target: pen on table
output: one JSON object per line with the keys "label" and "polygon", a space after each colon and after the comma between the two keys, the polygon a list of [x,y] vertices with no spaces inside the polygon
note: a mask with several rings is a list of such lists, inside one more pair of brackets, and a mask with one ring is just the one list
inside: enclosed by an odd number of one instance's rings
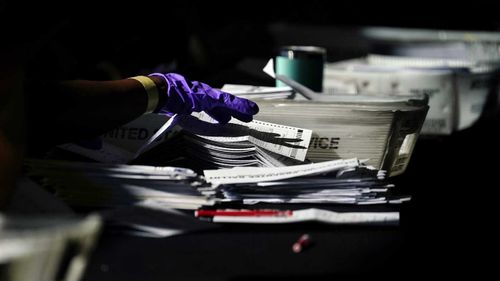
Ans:
{"label": "pen on table", "polygon": [[292,216],[294,211],[288,210],[282,210],[262,209],[250,210],[252,209],[239,210],[225,209],[220,210],[195,210],[195,217],[203,217],[226,216],[282,216]]}
{"label": "pen on table", "polygon": [[299,239],[293,244],[292,248],[293,252],[298,253],[302,252],[304,248],[308,247],[311,243],[311,239],[309,234],[302,234]]}

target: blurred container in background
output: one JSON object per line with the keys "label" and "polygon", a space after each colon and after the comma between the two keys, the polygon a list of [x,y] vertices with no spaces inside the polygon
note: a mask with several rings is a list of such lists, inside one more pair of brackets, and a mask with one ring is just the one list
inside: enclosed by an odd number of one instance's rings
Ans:
{"label": "blurred container in background", "polygon": [[370,43],[370,53],[375,54],[397,56],[446,59],[452,59],[471,62],[472,63],[488,63],[500,61],[500,32],[468,31],[437,30],[379,27],[366,27],[361,32],[362,36],[366,38]]}
{"label": "blurred container in background", "polygon": [[[288,77],[298,82],[316,92],[322,92],[323,88],[323,76],[324,66],[326,59],[326,49],[315,46],[284,46],[280,48],[275,60],[275,70],[276,74],[280,74]],[[282,87],[287,86],[277,80],[275,85],[278,87]]]}
{"label": "blurred container in background", "polygon": [[415,58],[390,56],[371,55],[367,57],[327,64],[325,68],[325,74],[324,89],[327,94],[356,94],[383,96],[424,94],[428,95],[430,108],[422,130],[422,134],[440,135],[448,135],[455,131],[466,129],[475,123],[481,116],[490,94],[493,89],[492,85],[497,67],[490,64],[476,64],[464,61],[444,59]]}
{"label": "blurred container in background", "polygon": [[368,27],[361,30],[361,35],[369,41],[371,56],[328,64],[325,69],[324,91],[330,94],[340,93],[375,95],[428,94],[430,108],[421,134],[440,135],[448,135],[455,131],[463,130],[471,126],[483,116],[499,110],[497,85],[500,62],[500,32],[448,31],[376,27]]}

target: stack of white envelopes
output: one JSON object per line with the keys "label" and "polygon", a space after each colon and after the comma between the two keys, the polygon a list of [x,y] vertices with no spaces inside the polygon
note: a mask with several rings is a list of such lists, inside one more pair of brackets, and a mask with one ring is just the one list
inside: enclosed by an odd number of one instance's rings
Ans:
{"label": "stack of white envelopes", "polygon": [[300,126],[313,131],[306,158],[314,163],[336,159],[346,159],[351,158],[368,159],[367,164],[387,171],[389,176],[393,176],[403,173],[407,166],[427,113],[428,107],[426,98],[421,96],[392,97],[338,96],[325,97],[323,101],[296,101],[292,100],[272,101],[259,101],[260,112],[256,116],[259,120],[292,126]]}

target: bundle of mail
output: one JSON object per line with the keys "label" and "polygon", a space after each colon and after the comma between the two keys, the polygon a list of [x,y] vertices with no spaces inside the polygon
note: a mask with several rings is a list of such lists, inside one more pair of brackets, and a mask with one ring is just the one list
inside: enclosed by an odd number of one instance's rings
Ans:
{"label": "bundle of mail", "polygon": [[[394,186],[385,180],[386,173],[366,165],[361,161],[354,159],[336,160],[317,163],[270,168],[258,167],[243,167],[227,169],[205,170],[203,176],[185,168],[60,161],[52,160],[26,160],[27,174],[41,183],[59,198],[78,211],[99,210],[109,224],[119,230],[130,234],[151,237],[165,237],[196,229],[212,228],[210,224],[199,224],[187,213],[175,209],[198,210],[205,208],[223,207],[226,203],[248,205],[259,203],[277,204],[292,203],[362,205],[401,203],[410,199],[406,196],[398,196],[392,193]],[[216,216],[212,220],[218,222],[247,223],[287,223],[303,221],[318,221],[328,223],[397,223],[399,219],[399,212],[361,212],[340,213],[314,208],[313,209],[295,210],[286,217],[260,217],[256,218]]]}
{"label": "bundle of mail", "polygon": [[148,202],[152,204],[162,204],[173,208],[184,209],[194,209],[204,205],[213,205],[214,201],[197,191],[196,186],[201,185],[201,180],[195,172],[186,168],[111,164],[32,159],[25,162],[28,176],[40,179],[41,183],[69,205],[78,208],[102,208],[131,205],[143,202]]}
{"label": "bundle of mail", "polygon": [[[171,150],[182,151],[183,157],[187,158],[199,169],[207,168],[249,166],[266,166],[270,167],[300,164],[306,161],[306,154],[312,134],[311,130],[276,124],[255,120],[248,123],[241,122],[233,118],[228,124],[224,125],[219,124],[205,113],[201,112],[190,115],[178,116],[176,115],[169,119],[164,116],[144,115],[136,120],[98,138],[100,145],[88,146],[81,143],[70,143],[58,146],[62,149],[77,153],[94,160],[105,163],[123,164],[132,162],[139,156],[160,144],[170,148]],[[131,131],[132,127],[135,131],[134,139],[130,139],[130,134],[118,134],[113,131]],[[174,135],[177,140],[182,137],[182,141],[172,144],[168,142]],[[137,139],[137,132],[144,132],[144,137]],[[158,158],[168,158],[170,155],[154,155]]]}
{"label": "bundle of mail", "polygon": [[386,181],[386,172],[365,165],[356,158],[343,160],[335,160],[318,163],[269,168],[259,167],[243,167],[227,169],[205,170],[203,177],[189,169],[176,167],[164,167],[94,163],[31,159],[26,161],[27,173],[30,177],[39,178],[40,182],[66,203],[76,208],[106,208],[141,204],[145,206],[160,206],[179,209],[195,209],[220,203],[237,201],[246,204],[252,204],[261,202],[274,203],[317,203],[362,204],[398,203],[406,199],[392,196],[390,192],[393,186]]}
{"label": "bundle of mail", "polygon": [[223,168],[249,166],[272,167],[300,164],[306,160],[306,154],[311,139],[312,131],[307,129],[254,120],[252,122],[246,123],[234,119],[225,125],[221,125],[204,113],[196,113],[191,116],[185,116],[176,123],[186,130],[184,137],[184,147],[188,157],[200,163],[202,168]]}
{"label": "bundle of mail", "polygon": [[274,168],[257,168],[245,167],[228,169],[208,170],[204,171],[206,181],[211,183],[217,188],[213,189],[207,188],[202,191],[210,193],[216,191],[216,196],[223,202],[240,202],[244,204],[269,203],[317,203],[354,204],[367,204],[400,203],[409,199],[409,197],[398,197],[389,192],[394,186],[386,181],[386,172],[362,164],[357,158],[352,159],[328,161],[320,163]]}
{"label": "bundle of mail", "polygon": [[260,120],[276,123],[285,123],[291,126],[302,126],[312,130],[312,136],[306,158],[314,162],[319,162],[334,159],[346,159],[355,157],[368,160],[367,164],[387,171],[390,177],[404,172],[408,164],[428,109],[427,100],[413,97],[399,98],[351,99],[343,97],[337,101],[324,102],[306,101],[259,102],[260,111],[258,116]]}

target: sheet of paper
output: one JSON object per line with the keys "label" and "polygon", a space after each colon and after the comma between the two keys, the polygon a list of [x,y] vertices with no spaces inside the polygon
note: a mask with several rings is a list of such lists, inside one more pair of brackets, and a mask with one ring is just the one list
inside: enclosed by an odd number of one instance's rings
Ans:
{"label": "sheet of paper", "polygon": [[174,114],[168,121],[159,128],[157,132],[152,135],[137,151],[134,156],[134,158],[138,157],[138,156],[150,147],[153,143],[155,141],[163,135],[174,127],[178,122],[178,115]]}
{"label": "sheet of paper", "polygon": [[358,159],[354,158],[352,159],[342,160],[334,160],[325,162],[309,164],[281,167],[273,167],[269,168],[265,167],[240,167],[230,169],[204,170],[205,180],[210,183],[219,184],[250,183],[268,181],[273,181],[290,178],[317,174],[335,171],[348,167],[354,167],[359,165]]}
{"label": "sheet of paper", "polygon": [[[84,156],[102,163],[109,163],[122,164],[130,162],[144,152],[150,149],[154,146],[158,144],[160,139],[177,124],[178,119],[175,115],[168,119],[164,116],[156,117],[152,118],[147,116],[139,118],[130,123],[136,126],[144,126],[140,128],[134,127],[128,129],[129,124],[101,136],[95,141],[100,141],[100,147],[96,148],[83,146],[75,143],[62,144],[58,147]],[[133,131],[134,140],[123,138],[115,138],[119,135],[125,134],[125,130],[129,130],[129,134]],[[151,133],[150,137],[146,139],[142,139],[138,140],[141,132],[145,132],[144,137]],[[140,122],[146,122],[148,117],[153,121],[154,125],[148,127],[147,124]],[[157,132],[154,128],[158,128]],[[123,132],[119,132],[120,128]],[[163,122],[161,126],[159,124]],[[144,119],[145,121],[140,121]]]}
{"label": "sheet of paper", "polygon": [[213,222],[220,223],[263,223],[267,224],[284,223],[290,223],[310,221],[315,221],[332,224],[397,224],[399,221],[399,212],[349,212],[343,213],[320,209],[312,208],[311,209],[297,210],[290,216],[221,216],[217,216],[213,217]]}

